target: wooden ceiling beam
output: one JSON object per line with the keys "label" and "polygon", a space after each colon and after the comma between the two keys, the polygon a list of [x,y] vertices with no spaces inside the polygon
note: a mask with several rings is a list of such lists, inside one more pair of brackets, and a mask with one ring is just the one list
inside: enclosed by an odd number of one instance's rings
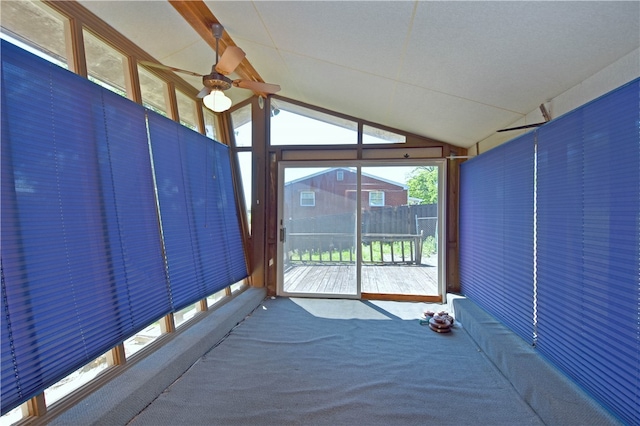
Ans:
{"label": "wooden ceiling beam", "polygon": [[[207,43],[215,53],[216,45],[216,40],[212,31],[212,26],[215,22],[221,24],[202,0],[182,1],[184,0],[167,0],[176,10],[194,29]],[[245,57],[234,72],[242,79],[260,82],[265,82]],[[229,46],[237,46],[225,30],[219,42],[220,53],[218,52],[219,57],[223,54],[225,49]],[[260,93],[255,94],[260,95]]]}

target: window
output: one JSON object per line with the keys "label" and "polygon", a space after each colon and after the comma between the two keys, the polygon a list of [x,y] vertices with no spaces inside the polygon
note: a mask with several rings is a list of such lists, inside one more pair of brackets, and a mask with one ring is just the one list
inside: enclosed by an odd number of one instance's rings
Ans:
{"label": "window", "polygon": [[207,108],[203,108],[203,114],[205,125],[205,133],[206,137],[216,140],[218,140],[217,136],[216,121],[215,117],[213,112]]}
{"label": "window", "polygon": [[2,38],[7,40],[63,68],[67,68],[67,52],[64,27],[67,19],[41,2],[27,1],[2,1]]}
{"label": "window", "polygon": [[232,112],[231,117],[233,125],[235,138],[235,147],[252,147],[252,138],[251,103]]}
{"label": "window", "polygon": [[357,122],[345,119],[309,108],[304,107],[278,99],[272,101],[272,107],[280,111],[277,115],[272,116],[270,122],[270,143],[275,146],[290,145],[338,145],[357,144]]}
{"label": "window", "polygon": [[180,123],[185,126],[197,132],[197,126],[196,105],[195,101],[185,94],[179,91],[176,91],[176,97],[178,108]]}
{"label": "window", "polygon": [[344,171],[340,170],[338,172],[337,170],[336,177],[337,181],[343,181],[344,179]]}
{"label": "window", "polygon": [[252,152],[248,151],[243,152],[238,152],[237,154],[240,171],[244,200],[244,206],[246,210],[247,223],[249,227],[249,234],[251,231],[251,220],[252,198]]}
{"label": "window", "polygon": [[366,125],[363,125],[363,144],[382,144],[384,143],[389,144],[406,143],[406,137],[407,136]]}
{"label": "window", "polygon": [[180,310],[174,313],[174,323],[176,328],[184,325],[190,320],[194,318],[199,311],[198,309],[199,301],[198,303],[191,304]]}
{"label": "window", "polygon": [[308,206],[312,207],[315,206],[315,192],[311,191],[301,191],[300,196],[300,206]]}
{"label": "window", "polygon": [[101,40],[90,32],[84,29],[83,34],[88,75],[90,80],[126,98],[125,72],[127,67],[127,61],[125,56]]}
{"label": "window", "polygon": [[123,342],[125,353],[125,359],[129,360],[138,352],[153,342],[162,335],[163,331],[159,320],[154,322],[155,323],[150,324],[145,328]]}
{"label": "window", "polygon": [[251,233],[252,186],[253,173],[252,156],[252,105],[248,104],[231,112],[231,119],[234,131],[234,150],[237,156],[242,188],[244,196],[244,205],[246,209],[246,222],[248,226],[248,232]]}
{"label": "window", "polygon": [[87,364],[73,372],[54,384],[48,387],[44,392],[45,396],[45,400],[47,404],[52,404],[90,381],[102,372],[109,368],[109,364],[107,354],[103,354]]}
{"label": "window", "polygon": [[142,104],[146,107],[164,116],[167,116],[167,106],[165,82],[142,67],[138,65],[138,70],[140,83],[140,87],[142,98]]}
{"label": "window", "polygon": [[369,194],[369,205],[375,207],[381,207],[385,205],[385,201],[384,192],[382,191],[370,191]]}

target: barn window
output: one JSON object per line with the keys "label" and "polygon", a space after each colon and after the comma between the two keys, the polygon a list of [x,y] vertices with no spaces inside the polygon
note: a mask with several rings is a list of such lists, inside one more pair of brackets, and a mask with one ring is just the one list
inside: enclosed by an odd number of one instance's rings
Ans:
{"label": "barn window", "polygon": [[380,206],[381,207],[385,205],[385,201],[384,192],[382,191],[370,191],[369,194],[369,205],[372,206],[376,207]]}
{"label": "barn window", "polygon": [[343,181],[344,179],[344,172],[343,170],[339,170],[338,172],[337,170],[336,177],[337,181]]}
{"label": "barn window", "polygon": [[313,191],[301,191],[300,196],[300,206],[311,206],[311,207],[315,206],[315,192]]}

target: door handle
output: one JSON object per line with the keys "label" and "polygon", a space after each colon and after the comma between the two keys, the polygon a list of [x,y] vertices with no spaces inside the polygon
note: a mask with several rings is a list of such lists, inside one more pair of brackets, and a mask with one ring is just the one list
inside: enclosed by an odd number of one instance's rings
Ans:
{"label": "door handle", "polygon": [[281,242],[285,242],[286,240],[286,227],[285,229],[284,227],[280,229],[280,240]]}

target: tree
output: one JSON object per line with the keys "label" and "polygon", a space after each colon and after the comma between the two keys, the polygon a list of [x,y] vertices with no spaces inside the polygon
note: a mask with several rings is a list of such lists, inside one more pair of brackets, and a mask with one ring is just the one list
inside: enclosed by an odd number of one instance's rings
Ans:
{"label": "tree", "polygon": [[408,194],[410,198],[414,198],[420,200],[415,204],[436,204],[438,201],[438,168],[435,166],[419,166],[409,173],[407,182],[408,188]]}

